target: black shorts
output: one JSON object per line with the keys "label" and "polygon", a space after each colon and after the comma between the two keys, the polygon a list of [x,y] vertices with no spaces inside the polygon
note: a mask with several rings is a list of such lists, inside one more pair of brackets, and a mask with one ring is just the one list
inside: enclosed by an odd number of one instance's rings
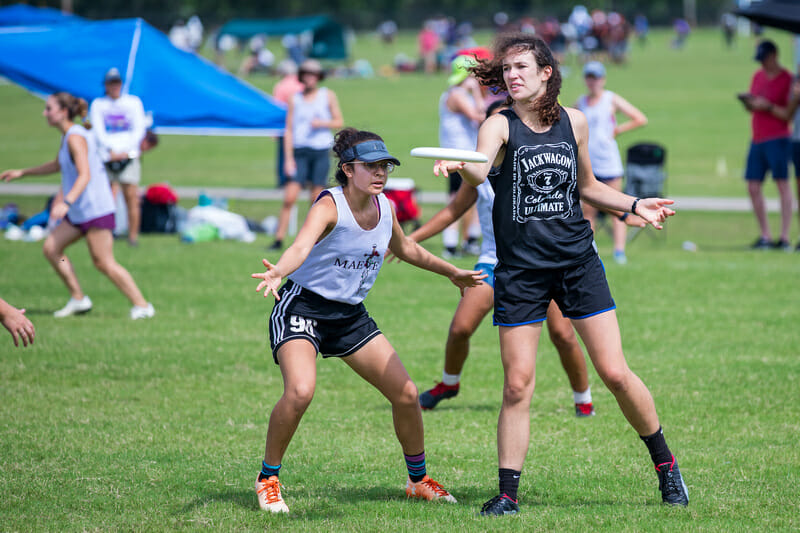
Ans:
{"label": "black shorts", "polygon": [[352,354],[374,337],[381,333],[373,319],[369,316],[363,303],[354,305],[329,300],[288,280],[279,291],[280,300],[276,301],[269,319],[269,334],[274,361],[278,364],[277,351],[285,342],[295,339],[306,339],[325,357],[343,357]]}
{"label": "black shorts", "polygon": [[462,178],[458,172],[454,172],[450,171],[448,179],[448,191],[451,196],[456,193],[460,187],[462,182]]}
{"label": "black shorts", "polygon": [[493,324],[503,326],[515,326],[545,321],[547,309],[551,300],[555,300],[565,317],[573,319],[583,319],[615,308],[615,304],[610,292],[601,260],[595,253],[586,263],[560,269],[546,269],[542,270],[524,269],[498,264],[495,270],[494,305]]}

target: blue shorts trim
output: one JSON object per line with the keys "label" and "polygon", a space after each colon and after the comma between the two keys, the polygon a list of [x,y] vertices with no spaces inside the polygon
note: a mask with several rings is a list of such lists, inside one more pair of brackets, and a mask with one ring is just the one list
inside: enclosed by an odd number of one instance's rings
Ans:
{"label": "blue shorts trim", "polygon": [[791,155],[790,138],[780,138],[758,143],[751,143],[746,162],[745,176],[745,180],[750,181],[764,181],[767,172],[770,172],[774,180],[784,180],[789,178],[789,162]]}
{"label": "blue shorts trim", "polygon": [[576,317],[566,316],[564,317],[573,320],[578,320],[587,318],[607,312],[616,309],[616,305],[615,305],[608,308],[581,316]]}
{"label": "blue shorts trim", "polygon": [[495,265],[487,263],[477,263],[474,267],[474,269],[486,274],[488,277],[482,281],[487,284],[494,288],[494,271]]}

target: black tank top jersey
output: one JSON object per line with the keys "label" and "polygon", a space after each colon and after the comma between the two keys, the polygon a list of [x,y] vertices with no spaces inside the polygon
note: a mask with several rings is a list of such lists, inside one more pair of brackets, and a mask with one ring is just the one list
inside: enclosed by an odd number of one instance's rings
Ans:
{"label": "black tank top jersey", "polygon": [[518,268],[533,269],[560,268],[580,264],[596,253],[593,243],[593,234],[589,223],[583,216],[577,184],[577,146],[567,112],[562,107],[560,118],[546,133],[535,133],[523,123],[512,109],[500,112],[508,119],[509,135],[506,153],[498,174],[489,177],[495,191],[493,218],[498,259],[500,263]]}

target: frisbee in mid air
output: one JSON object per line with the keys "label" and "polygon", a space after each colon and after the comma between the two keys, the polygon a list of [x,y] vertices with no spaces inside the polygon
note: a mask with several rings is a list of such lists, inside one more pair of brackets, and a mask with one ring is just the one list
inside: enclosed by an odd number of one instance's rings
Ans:
{"label": "frisbee in mid air", "polygon": [[482,163],[488,161],[488,157],[482,153],[475,151],[458,149],[435,147],[418,147],[411,150],[410,155],[416,157],[439,160],[461,161]]}

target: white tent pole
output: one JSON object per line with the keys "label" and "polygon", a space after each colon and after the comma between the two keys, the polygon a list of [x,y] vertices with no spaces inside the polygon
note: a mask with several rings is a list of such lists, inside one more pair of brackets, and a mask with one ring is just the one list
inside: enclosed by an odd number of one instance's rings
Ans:
{"label": "white tent pole", "polygon": [[136,56],[140,40],[142,19],[136,19],[136,25],[131,44],[131,48],[129,54],[125,80],[123,89],[123,93],[128,93],[133,76],[135,65]]}

